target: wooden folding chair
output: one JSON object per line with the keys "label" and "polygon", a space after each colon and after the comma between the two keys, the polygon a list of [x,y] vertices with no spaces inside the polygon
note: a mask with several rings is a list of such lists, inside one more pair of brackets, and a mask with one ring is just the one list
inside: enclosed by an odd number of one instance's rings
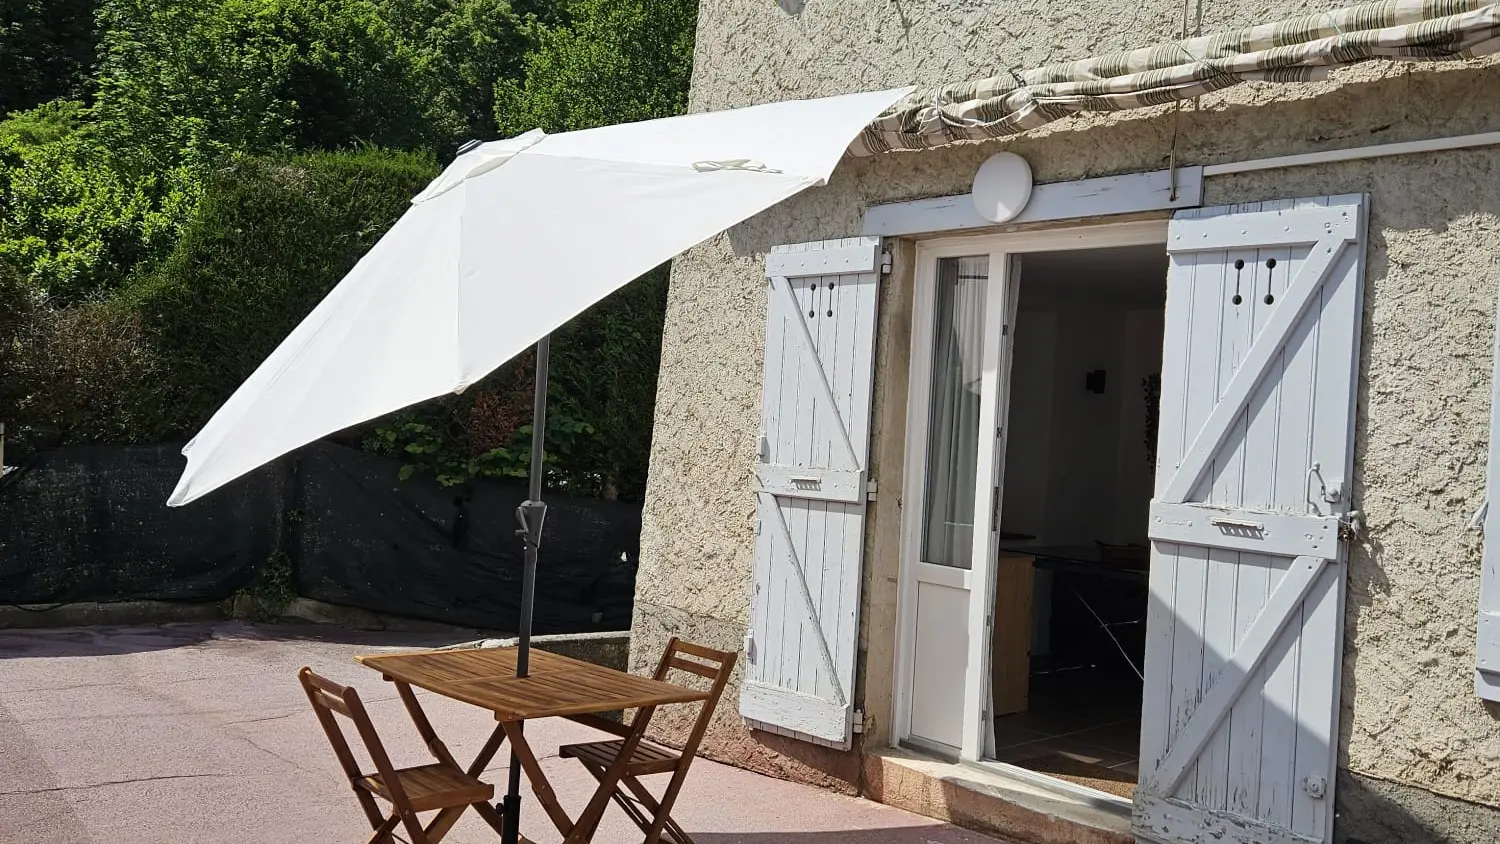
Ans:
{"label": "wooden folding chair", "polygon": [[[672,670],[684,671],[712,681],[710,696],[703,702],[697,719],[681,751],[677,752],[644,740],[638,744],[611,796],[645,834],[644,844],[658,844],[665,832],[675,844],[693,844],[692,840],[671,817],[670,812],[734,666],[737,655],[681,641],[674,636],[669,643],[653,676],[658,680],[666,680]],[[606,770],[617,761],[624,740],[613,740],[563,746],[560,751],[561,758],[577,758],[601,783]],[[638,777],[670,772],[672,776],[659,802],[640,781]]]}
{"label": "wooden folding chair", "polygon": [[[417,725],[438,763],[395,770],[355,689],[336,684],[303,666],[298,675],[317,716],[374,831],[366,844],[389,844],[397,824],[404,824],[412,844],[437,844],[451,825],[452,818],[440,826],[437,820],[424,829],[417,813],[434,810],[457,809],[473,806],[499,832],[499,815],[489,803],[493,798],[494,787],[467,774],[455,764],[422,716]],[[360,769],[335,713],[351,719],[375,766],[377,772],[365,775]],[[391,803],[394,810],[389,817],[384,816],[375,800],[377,796]],[[416,701],[403,701],[410,708]]]}

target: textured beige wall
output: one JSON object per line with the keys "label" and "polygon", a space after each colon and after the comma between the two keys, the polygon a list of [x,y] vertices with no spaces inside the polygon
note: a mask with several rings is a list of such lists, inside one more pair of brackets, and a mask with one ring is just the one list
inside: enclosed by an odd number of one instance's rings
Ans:
{"label": "textured beige wall", "polygon": [[[1489,149],[1258,173],[1209,180],[1210,204],[1353,192],[1371,193],[1372,212],[1357,443],[1356,502],[1368,513],[1369,538],[1352,563],[1340,760],[1357,772],[1483,803],[1500,804],[1500,709],[1486,709],[1471,689],[1479,542],[1463,528],[1482,494],[1488,417],[1492,321],[1500,269],[1500,151]],[[1372,64],[1340,73],[1332,82],[1299,86],[1248,85],[1220,93],[1174,115],[1166,108],[1070,121],[1009,141],[845,162],[827,188],[815,189],[686,253],[673,266],[639,580],[632,660],[637,669],[653,664],[666,636],[676,633],[724,647],[739,647],[747,622],[755,508],[751,485],[759,416],[764,318],[763,254],[776,244],[856,235],[867,204],[965,192],[980,161],[1002,148],[1026,155],[1041,183],[1157,169],[1167,162],[1175,129],[1178,161],[1193,165],[1500,128],[1499,68],[1472,63],[1431,70]],[[901,84],[945,81],[1147,43],[1176,35],[1181,3],[1147,2],[1084,4],[918,0],[812,1],[795,17],[768,0],[710,0],[702,11],[693,97],[695,110]],[[882,491],[870,524],[860,672],[871,742],[886,740],[889,704],[910,275],[900,259],[883,295],[872,463]],[[858,781],[858,766],[845,754],[742,729],[731,688],[709,741],[710,753],[755,768],[844,788]],[[1204,31],[1301,10],[1302,3],[1214,3],[1204,10]]]}

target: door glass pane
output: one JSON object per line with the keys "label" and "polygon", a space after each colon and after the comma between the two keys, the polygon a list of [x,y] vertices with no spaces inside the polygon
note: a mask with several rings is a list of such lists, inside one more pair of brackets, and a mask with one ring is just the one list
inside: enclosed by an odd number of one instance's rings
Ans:
{"label": "door glass pane", "polygon": [[989,270],[988,256],[940,259],[938,263],[931,400],[929,415],[922,561],[967,569],[972,563],[980,392],[984,326],[984,307]]}

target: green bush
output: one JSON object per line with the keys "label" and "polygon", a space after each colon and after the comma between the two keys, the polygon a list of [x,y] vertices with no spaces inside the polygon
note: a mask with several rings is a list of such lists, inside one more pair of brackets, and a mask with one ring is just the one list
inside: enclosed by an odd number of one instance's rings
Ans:
{"label": "green bush", "polygon": [[197,174],[183,166],[131,176],[120,167],[116,152],[80,123],[83,111],[80,104],[61,102],[11,116],[0,124],[0,257],[18,265],[41,291],[61,303],[75,302],[118,286],[131,271],[159,260],[171,247],[181,224],[195,206],[198,192]]}
{"label": "green bush", "polygon": [[153,356],[143,336],[138,316],[118,300],[85,301],[62,308],[42,298],[14,267],[0,260],[0,374],[0,420],[6,423],[14,454],[24,455],[40,447],[81,443],[154,441],[155,410],[161,405],[159,373]]}
{"label": "green bush", "polygon": [[516,73],[526,46],[521,19],[504,0],[221,0],[106,0],[103,7],[96,117],[102,134],[118,147],[140,153],[145,168],[218,161],[227,152],[265,153],[280,149],[334,149],[365,145],[404,149],[435,149],[477,133],[492,133],[492,90],[496,78]]}
{"label": "green bush", "polygon": [[202,200],[171,254],[156,269],[132,284],[125,295],[141,315],[144,330],[162,365],[168,394],[161,412],[162,428],[172,436],[191,435],[307,314],[406,209],[410,200],[438,171],[432,159],[416,154],[369,149],[281,158],[247,159],[216,171],[205,185]]}

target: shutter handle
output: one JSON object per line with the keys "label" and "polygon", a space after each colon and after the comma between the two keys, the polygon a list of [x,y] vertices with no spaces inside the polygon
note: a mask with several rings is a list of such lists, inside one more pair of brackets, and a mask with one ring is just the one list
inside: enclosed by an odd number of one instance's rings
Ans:
{"label": "shutter handle", "polygon": [[1223,517],[1210,517],[1209,523],[1222,528],[1228,528],[1260,532],[1265,532],[1265,527],[1264,523],[1250,521]]}

